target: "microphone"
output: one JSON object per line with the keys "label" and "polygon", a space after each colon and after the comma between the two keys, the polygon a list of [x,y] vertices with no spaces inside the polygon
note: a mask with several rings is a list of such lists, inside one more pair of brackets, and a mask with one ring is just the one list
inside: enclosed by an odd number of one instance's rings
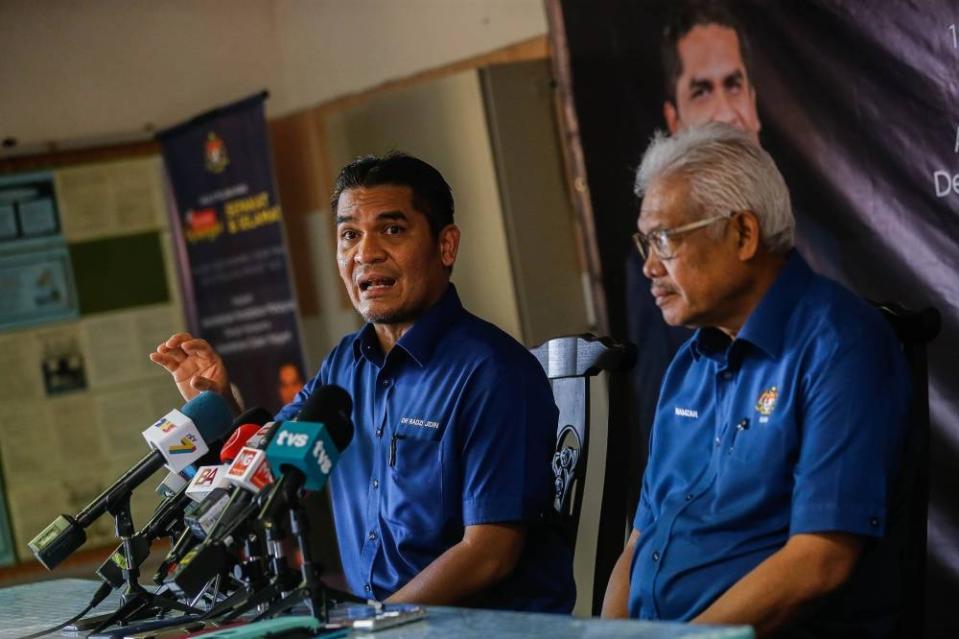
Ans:
{"label": "microphone", "polygon": [[253,407],[242,412],[233,422],[233,427],[234,431],[243,425],[250,424],[261,426],[273,421],[273,413],[261,407]]}
{"label": "microphone", "polygon": [[179,473],[169,472],[155,489],[155,493],[164,498],[170,498],[176,494],[190,482]]}
{"label": "microphone", "polygon": [[255,434],[260,431],[262,424],[252,423],[245,423],[237,428],[230,437],[224,444],[219,453],[219,459],[222,464],[231,464],[234,460],[239,452]]}
{"label": "microphone", "polygon": [[222,463],[220,458],[222,450],[233,437],[237,429],[247,424],[252,424],[260,426],[272,420],[272,413],[261,407],[254,407],[246,410],[233,420],[229,432],[229,439],[226,434],[210,444],[210,450],[190,467],[184,470],[182,474],[188,480],[192,479],[196,468]]}
{"label": "microphone", "polygon": [[188,513],[185,522],[201,540],[205,538],[227,505],[227,499],[234,488],[234,483],[226,476],[233,466],[232,463],[248,441],[263,428],[263,420],[270,420],[269,412],[261,408],[247,410],[242,417],[259,419],[260,423],[245,423],[237,427],[221,449],[219,455],[222,464],[217,466],[204,466],[199,469],[190,484],[187,493],[199,505]]}
{"label": "microphone", "polygon": [[226,478],[227,464],[219,466],[207,466],[200,468],[187,489],[186,493],[196,504],[184,515],[184,522],[199,539],[204,539],[221,514],[232,486]]}
{"label": "microphone", "polygon": [[[257,452],[267,444],[278,423],[269,421],[272,416],[264,408],[247,410],[241,417],[254,418],[254,423],[240,425],[223,447],[219,455],[223,461],[230,457],[231,464],[218,466],[214,479],[204,493],[201,481],[210,478],[211,472],[207,471],[202,479],[195,478],[190,490],[191,494],[198,503],[188,510],[185,519],[189,529],[176,541],[155,576],[156,582],[171,576],[181,569],[180,564],[200,541],[206,540],[224,517],[235,512],[232,508],[242,492],[236,490],[236,483],[228,477],[228,472],[236,467],[234,474],[241,479],[245,476],[249,480],[261,466],[268,474],[268,467],[263,463],[256,465],[252,463]],[[258,483],[267,484],[273,478],[262,478],[262,470]]]}
{"label": "microphone", "polygon": [[[337,387],[319,387],[307,400],[293,422],[275,422],[264,425],[238,453],[226,476],[237,487],[227,502],[219,519],[208,533],[204,542],[190,550],[181,558],[170,579],[179,589],[193,596],[214,574],[225,571],[232,561],[225,549],[235,532],[257,514],[258,506],[252,500],[273,480],[267,455],[263,449],[269,447],[285,426],[308,420],[319,420],[325,417],[340,424],[346,422],[345,441],[343,436],[344,428],[336,426],[336,441],[344,448],[352,436],[352,426],[349,422],[351,401],[347,392]],[[275,483],[267,500],[277,504]],[[289,478],[283,485],[290,483]]]}
{"label": "microphone", "polygon": [[186,488],[186,493],[189,498],[198,503],[203,501],[211,492],[217,488],[225,488],[231,485],[225,476],[229,466],[225,465],[207,466],[200,467]]}
{"label": "microphone", "polygon": [[354,429],[350,419],[352,404],[349,394],[339,386],[325,385],[314,390],[296,421],[283,422],[267,448],[266,455],[273,475],[279,477],[260,511],[258,519],[261,523],[271,520],[275,515],[280,500],[285,500],[302,488],[308,491],[318,491],[323,488],[341,453],[351,441]]}
{"label": "microphone", "polygon": [[[226,571],[234,562],[226,547],[232,541],[231,535],[251,516],[249,502],[267,485],[273,482],[263,450],[276,427],[275,423],[268,423],[256,430],[236,453],[232,463],[221,474],[226,485],[221,484],[212,489],[209,493],[185,519],[195,538],[204,541],[195,547],[189,540],[181,538],[164,560],[164,573],[170,579],[166,583],[194,597],[213,574]],[[241,434],[231,447],[223,446],[228,455],[233,454],[231,449],[240,443]]]}
{"label": "microphone", "polygon": [[[198,509],[186,510],[194,502],[200,502],[215,489],[230,486],[224,477],[227,466],[204,465],[197,468],[189,467],[180,473],[170,472],[158,486],[156,492],[166,499],[158,507],[150,521],[135,535],[133,547],[136,565],[140,564],[148,557],[150,542],[164,534],[174,534],[172,523],[182,516],[186,525],[193,531],[197,525],[206,526],[204,533],[198,536],[202,539],[218,515],[218,511],[203,517],[203,513],[198,514]],[[226,455],[232,458],[231,450],[235,450],[260,429],[261,425],[271,419],[271,414],[263,408],[256,407],[247,410],[233,421],[234,431],[221,448],[218,455],[222,461]],[[104,580],[117,589],[124,584],[122,569],[126,567],[122,544],[95,572]],[[212,449],[198,461],[203,461],[211,456]],[[188,470],[193,478],[188,481],[183,476]],[[245,423],[248,419],[255,423]]]}
{"label": "microphone", "polygon": [[86,542],[86,529],[112,506],[127,498],[142,483],[165,464],[170,471],[180,472],[201,458],[208,450],[207,441],[215,440],[224,435],[231,424],[231,411],[225,399],[216,393],[206,391],[186,403],[181,410],[173,410],[144,431],[143,435],[152,450],[74,517],[62,514],[27,544],[41,564],[50,571]]}

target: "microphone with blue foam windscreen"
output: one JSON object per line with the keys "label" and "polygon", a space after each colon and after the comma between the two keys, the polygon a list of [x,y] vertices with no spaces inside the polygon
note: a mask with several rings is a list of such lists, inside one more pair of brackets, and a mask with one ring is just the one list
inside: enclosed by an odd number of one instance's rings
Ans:
{"label": "microphone with blue foam windscreen", "polygon": [[232,413],[225,399],[216,393],[204,392],[188,402],[179,410],[173,410],[144,431],[143,435],[152,450],[75,516],[61,515],[27,544],[38,559],[46,568],[51,570],[86,542],[85,529],[114,505],[128,498],[137,487],[163,466],[174,472],[179,472],[201,458],[208,450],[207,442],[221,438],[231,427]]}

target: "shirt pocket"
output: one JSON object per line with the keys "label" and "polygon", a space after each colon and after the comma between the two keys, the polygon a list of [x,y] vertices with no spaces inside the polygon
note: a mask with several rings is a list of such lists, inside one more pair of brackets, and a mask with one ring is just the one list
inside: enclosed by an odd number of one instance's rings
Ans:
{"label": "shirt pocket", "polygon": [[741,421],[729,424],[730,431],[724,440],[724,449],[721,462],[720,484],[736,493],[755,492],[757,484],[763,486],[762,491],[769,493],[780,492],[787,496],[791,492],[793,468],[796,460],[796,434],[785,419],[761,423],[751,420],[745,427]]}
{"label": "shirt pocket", "polygon": [[396,425],[390,437],[387,459],[388,475],[386,516],[394,523],[409,530],[434,531],[442,528],[447,516],[444,508],[443,479],[444,467],[441,440],[442,432],[438,429],[400,423]]}

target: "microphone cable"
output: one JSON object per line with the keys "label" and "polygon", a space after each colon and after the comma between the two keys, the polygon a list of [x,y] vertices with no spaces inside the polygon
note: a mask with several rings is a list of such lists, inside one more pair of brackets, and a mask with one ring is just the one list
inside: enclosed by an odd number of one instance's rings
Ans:
{"label": "microphone cable", "polygon": [[45,635],[55,633],[63,629],[67,626],[78,621],[94,608],[104,601],[113,589],[109,583],[104,582],[95,593],[90,602],[80,613],[57,626],[18,638],[21,639],[37,639]]}

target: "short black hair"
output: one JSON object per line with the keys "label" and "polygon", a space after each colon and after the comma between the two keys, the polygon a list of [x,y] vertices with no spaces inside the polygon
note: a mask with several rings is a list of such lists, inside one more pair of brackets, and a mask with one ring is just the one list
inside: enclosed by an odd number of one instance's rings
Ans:
{"label": "short black hair", "polygon": [[751,66],[751,47],[740,22],[723,0],[686,0],[670,4],[662,33],[661,50],[666,100],[676,105],[676,85],[682,73],[682,62],[678,50],[678,42],[695,27],[713,24],[732,29],[737,35],[742,60],[748,76],[752,79]]}
{"label": "short black hair", "polygon": [[383,156],[368,155],[359,157],[342,168],[336,179],[330,201],[332,212],[336,214],[339,197],[345,191],[356,188],[367,188],[386,185],[405,186],[412,190],[412,206],[425,215],[434,238],[438,238],[441,230],[454,222],[454,201],[450,187],[438,170],[423,160],[401,152],[393,151]]}

